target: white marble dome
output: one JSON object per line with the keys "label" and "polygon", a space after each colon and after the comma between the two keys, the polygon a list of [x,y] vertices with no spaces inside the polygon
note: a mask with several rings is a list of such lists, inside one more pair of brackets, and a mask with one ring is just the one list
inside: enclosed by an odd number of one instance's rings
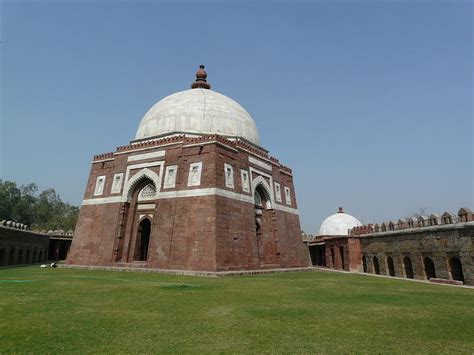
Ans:
{"label": "white marble dome", "polygon": [[354,217],[348,214],[344,213],[342,208],[339,208],[339,212],[332,215],[326,218],[322,223],[319,230],[319,235],[348,235],[348,230],[358,226],[362,226],[360,221]]}
{"label": "white marble dome", "polygon": [[242,138],[256,145],[260,144],[259,134],[255,123],[251,116],[244,108],[231,98],[209,89],[197,88],[174,93],[157,102],[143,117],[138,128],[135,139],[139,140],[171,134],[188,134],[192,135],[209,134],[217,134],[232,138]]}

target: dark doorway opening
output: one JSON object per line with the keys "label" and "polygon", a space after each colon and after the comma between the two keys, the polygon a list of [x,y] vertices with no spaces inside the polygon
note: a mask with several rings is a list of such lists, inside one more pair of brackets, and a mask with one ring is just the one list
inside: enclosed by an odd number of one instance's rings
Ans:
{"label": "dark doorway opening", "polygon": [[332,264],[331,267],[335,269],[335,255],[334,248],[331,248],[330,250],[331,256],[331,260]]}
{"label": "dark doorway opening", "polygon": [[9,265],[15,265],[16,260],[15,259],[15,250],[12,248],[10,251],[9,259],[8,264]]}
{"label": "dark doorway opening", "polygon": [[363,268],[363,272],[366,273],[367,273],[367,261],[365,256],[362,257]]}
{"label": "dark doorway opening", "polygon": [[461,261],[456,257],[452,257],[449,261],[451,272],[452,278],[455,280],[464,282],[464,279],[462,265]]}
{"label": "dark doorway opening", "polygon": [[424,260],[424,265],[426,276],[428,280],[432,278],[436,278],[436,274],[435,267],[434,263],[431,258],[427,257],[425,257]]}
{"label": "dark doorway opening", "polygon": [[147,261],[150,235],[151,227],[151,223],[149,219],[145,218],[140,223],[138,229],[137,237],[136,239],[135,256],[134,261]]}
{"label": "dark doorway opening", "polygon": [[373,258],[374,273],[376,274],[380,274],[380,271],[378,259],[375,255]]}
{"label": "dark doorway opening", "polygon": [[345,247],[341,246],[340,245],[339,250],[341,262],[341,267],[344,271],[345,267],[344,252],[344,248]]}
{"label": "dark doorway opening", "polygon": [[325,246],[323,245],[311,245],[313,246],[309,246],[310,255],[311,259],[311,262],[313,266],[325,266]]}
{"label": "dark doorway opening", "polygon": [[403,260],[405,272],[406,277],[412,279],[414,278],[413,269],[412,263],[410,258],[407,256],[405,256]]}
{"label": "dark doorway opening", "polygon": [[393,277],[395,276],[395,272],[393,258],[390,256],[388,256],[387,259],[387,265],[389,273],[389,275]]}

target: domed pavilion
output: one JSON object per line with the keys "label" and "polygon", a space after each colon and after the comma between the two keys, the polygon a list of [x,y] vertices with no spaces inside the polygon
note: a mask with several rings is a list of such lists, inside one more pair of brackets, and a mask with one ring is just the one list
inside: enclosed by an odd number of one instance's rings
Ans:
{"label": "domed pavilion", "polygon": [[311,241],[308,244],[312,264],[316,266],[320,266],[349,271],[359,271],[360,265],[360,246],[359,241],[351,236],[350,232],[353,228],[362,226],[361,222],[353,216],[344,212],[343,208],[339,206],[339,211],[329,216],[321,224],[318,235]]}
{"label": "domed pavilion", "polygon": [[262,147],[256,125],[250,114],[236,101],[211,89],[204,66],[200,66],[190,89],[169,95],[152,106],[140,121],[135,137],[128,145],[118,147],[114,152],[96,155],[93,160],[67,264],[76,265],[114,266],[216,272],[221,271],[308,267],[307,252],[301,240],[299,219],[291,169],[283,165]]}

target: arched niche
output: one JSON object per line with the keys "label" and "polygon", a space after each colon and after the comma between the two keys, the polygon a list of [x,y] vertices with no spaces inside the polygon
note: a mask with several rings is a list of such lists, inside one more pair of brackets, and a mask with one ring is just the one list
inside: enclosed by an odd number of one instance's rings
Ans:
{"label": "arched niche", "polygon": [[135,247],[134,258],[135,261],[147,261],[148,259],[149,246],[151,235],[151,231],[152,225],[151,220],[147,217],[145,217],[140,220],[138,227]]}
{"label": "arched niche", "polygon": [[130,202],[132,195],[135,190],[143,181],[148,180],[152,181],[155,186],[157,194],[160,190],[160,176],[154,172],[147,168],[144,168],[130,178],[127,182],[124,188],[122,198],[126,202]]}
{"label": "arched niche", "polygon": [[373,256],[373,261],[374,273],[376,274],[380,274],[380,270],[379,263],[377,256]]}
{"label": "arched niche", "polygon": [[[259,199],[262,204],[262,208],[269,209],[273,209],[273,197],[272,199],[273,192],[270,186],[266,180],[262,176],[258,176],[252,180],[252,192],[256,206]],[[260,196],[256,196],[257,193]]]}
{"label": "arched niche", "polygon": [[387,259],[387,267],[389,275],[390,276],[394,277],[395,275],[395,271],[394,264],[392,256],[388,256]]}

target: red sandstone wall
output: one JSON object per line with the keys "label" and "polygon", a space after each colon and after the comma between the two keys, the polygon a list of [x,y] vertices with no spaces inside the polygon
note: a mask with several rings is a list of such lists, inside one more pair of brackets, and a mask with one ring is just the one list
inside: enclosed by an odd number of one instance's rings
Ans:
{"label": "red sandstone wall", "polygon": [[66,261],[71,264],[92,265],[108,265],[112,262],[114,245],[120,206],[119,202],[110,204],[94,205],[83,205],[81,207],[70,251]]}
{"label": "red sandstone wall", "polygon": [[212,271],[216,269],[215,252],[216,254],[215,239],[216,228],[215,219],[215,196],[206,196],[175,199],[166,199],[158,201],[153,224],[152,237],[150,241],[150,257],[148,266],[167,269],[202,270]]}

